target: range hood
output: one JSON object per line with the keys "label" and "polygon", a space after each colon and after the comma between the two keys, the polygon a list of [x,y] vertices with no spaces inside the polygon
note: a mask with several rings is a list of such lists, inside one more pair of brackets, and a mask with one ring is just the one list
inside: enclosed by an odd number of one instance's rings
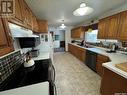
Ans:
{"label": "range hood", "polygon": [[20,26],[10,23],[9,22],[9,27],[11,31],[12,37],[17,38],[30,37],[40,37],[38,36],[32,33],[34,32],[30,30]]}

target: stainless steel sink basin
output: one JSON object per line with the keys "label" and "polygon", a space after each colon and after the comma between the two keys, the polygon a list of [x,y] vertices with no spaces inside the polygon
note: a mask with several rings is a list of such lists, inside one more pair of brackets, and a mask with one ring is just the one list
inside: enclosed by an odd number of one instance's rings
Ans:
{"label": "stainless steel sink basin", "polygon": [[90,46],[83,46],[80,44],[76,44],[78,45],[85,48],[93,48]]}

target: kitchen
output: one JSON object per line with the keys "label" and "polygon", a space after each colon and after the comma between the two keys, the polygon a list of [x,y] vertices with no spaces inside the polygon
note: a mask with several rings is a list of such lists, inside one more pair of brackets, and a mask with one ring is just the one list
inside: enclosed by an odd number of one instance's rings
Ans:
{"label": "kitchen", "polygon": [[[127,95],[127,90],[126,86],[127,82],[127,32],[126,28],[127,24],[127,0],[121,0],[81,0],[71,1],[61,0],[52,2],[51,0],[37,0],[39,1],[31,0],[0,0],[0,28],[1,26],[0,33],[0,95],[24,95],[28,94],[33,95],[37,94],[38,95]],[[65,44],[65,51],[59,52],[54,52],[55,44],[54,40],[60,38],[54,34],[56,31],[61,32],[62,29],[66,33],[64,34]],[[11,5],[11,8],[7,7]]]}

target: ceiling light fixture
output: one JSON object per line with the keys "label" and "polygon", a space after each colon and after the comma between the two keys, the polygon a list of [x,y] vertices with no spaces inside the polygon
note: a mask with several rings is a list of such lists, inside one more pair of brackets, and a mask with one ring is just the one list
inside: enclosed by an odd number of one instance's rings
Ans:
{"label": "ceiling light fixture", "polygon": [[63,22],[60,27],[60,28],[65,29],[66,27],[64,23],[64,20],[61,21]]}
{"label": "ceiling light fixture", "polygon": [[73,15],[77,16],[81,16],[88,15],[93,12],[93,8],[87,6],[86,3],[81,3],[79,8],[74,11],[73,14]]}

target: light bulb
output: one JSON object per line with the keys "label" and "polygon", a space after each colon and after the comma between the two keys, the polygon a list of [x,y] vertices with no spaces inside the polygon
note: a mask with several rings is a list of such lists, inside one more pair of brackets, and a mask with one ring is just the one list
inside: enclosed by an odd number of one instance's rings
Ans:
{"label": "light bulb", "polygon": [[86,7],[86,4],[85,3],[81,3],[80,6],[80,8],[85,7]]}

